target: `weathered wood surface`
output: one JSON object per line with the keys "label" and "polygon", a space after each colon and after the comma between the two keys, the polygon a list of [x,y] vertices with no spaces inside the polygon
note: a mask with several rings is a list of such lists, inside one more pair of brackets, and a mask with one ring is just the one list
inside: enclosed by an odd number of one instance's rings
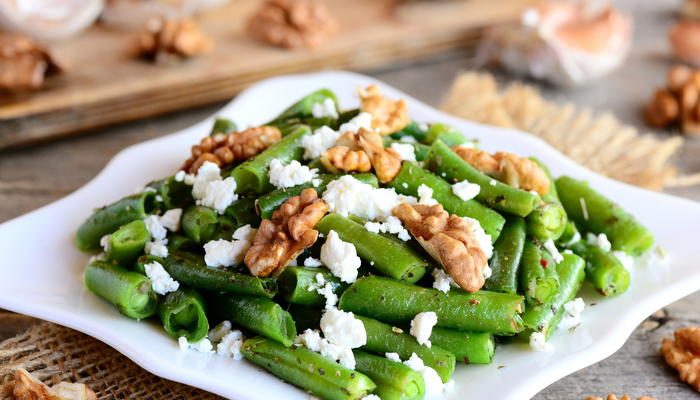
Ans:
{"label": "weathered wood surface", "polygon": [[[64,196],[87,182],[120,150],[136,142],[166,134],[194,123],[215,112],[221,104],[104,130],[91,135],[67,139],[60,142],[0,153],[0,223]],[[635,397],[646,395],[662,400],[697,399],[699,394],[678,380],[675,372],[666,366],[657,351],[662,337],[672,335],[673,330],[690,325],[700,325],[700,293],[696,293],[665,308],[662,313],[650,318],[638,327],[624,346],[611,357],[554,383],[536,396],[535,400],[580,400],[590,395],[629,394]],[[612,110],[625,121],[643,127],[638,110],[651,92],[651,85],[661,82],[669,62],[666,56],[665,33],[673,19],[671,11],[678,2],[639,2],[628,0],[620,4],[636,16],[636,47],[625,69],[613,75],[603,83],[586,89],[564,92],[545,89],[545,93],[550,97],[587,105],[600,110]],[[470,65],[470,55],[465,53],[448,53],[429,62],[400,65],[382,70],[369,71],[373,75],[428,103],[436,105],[456,74]],[[700,140],[689,140],[679,155],[679,165],[684,172],[700,171]],[[0,313],[0,339],[6,338],[30,325],[36,320],[10,313]],[[671,192],[700,202],[700,187],[668,190]]]}
{"label": "weathered wood surface", "polygon": [[134,35],[96,25],[77,37],[55,44],[52,48],[67,66],[68,72],[48,81],[45,89],[31,95],[0,96],[0,149],[72,134],[108,125],[156,115],[226,99],[257,80],[275,75],[328,68],[366,69],[398,60],[414,59],[445,50],[475,44],[483,25],[514,18],[530,0],[472,0],[465,2],[430,5],[422,13],[431,11],[435,18],[415,18],[416,10],[398,7],[405,12],[397,16],[391,12],[392,0],[329,0],[325,2],[332,14],[339,18],[339,30],[326,44],[315,49],[291,51],[267,45],[250,37],[245,31],[245,20],[260,5],[260,0],[238,0],[198,17],[200,26],[215,39],[216,44],[212,54],[175,64],[153,64],[133,58]]}

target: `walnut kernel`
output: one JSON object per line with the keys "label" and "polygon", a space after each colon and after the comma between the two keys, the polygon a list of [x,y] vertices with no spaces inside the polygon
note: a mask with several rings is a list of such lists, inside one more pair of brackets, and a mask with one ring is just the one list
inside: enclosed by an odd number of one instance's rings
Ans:
{"label": "walnut kernel", "polygon": [[139,52],[140,56],[156,61],[160,61],[169,58],[178,57],[187,58],[207,54],[213,47],[213,42],[211,38],[200,30],[192,19],[176,20],[169,20],[162,18],[153,18],[146,22],[146,30],[139,36],[138,40]]}
{"label": "walnut kernel", "polygon": [[670,366],[678,371],[680,379],[692,386],[695,390],[700,391],[700,327],[688,327],[674,331],[674,339],[664,338],[660,348],[660,352]]}
{"label": "walnut kernel", "polygon": [[49,387],[37,379],[24,369],[17,369],[14,375],[15,380],[13,392],[15,400],[97,400],[96,394],[90,388],[83,384],[75,383],[61,382],[51,387]]}
{"label": "walnut kernel", "polygon": [[247,30],[254,36],[263,41],[276,46],[290,48],[316,47],[320,45],[337,30],[337,23],[323,4],[318,2],[307,0],[268,0],[247,20]]}
{"label": "walnut kernel", "polygon": [[405,128],[410,122],[406,103],[403,99],[396,101],[384,97],[377,86],[373,84],[359,91],[361,103],[360,110],[363,112],[369,112],[372,116],[372,128],[381,135],[387,135]]}

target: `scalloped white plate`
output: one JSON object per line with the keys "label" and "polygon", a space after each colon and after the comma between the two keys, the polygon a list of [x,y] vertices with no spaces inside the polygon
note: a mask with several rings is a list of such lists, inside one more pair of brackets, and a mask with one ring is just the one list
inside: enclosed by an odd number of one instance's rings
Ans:
{"label": "scalloped white plate", "polygon": [[[406,98],[413,120],[450,123],[468,136],[478,138],[484,149],[509,151],[524,155],[535,155],[548,164],[555,175],[567,174],[590,181],[593,187],[617,201],[649,227],[671,258],[669,265],[635,266],[630,291],[616,298],[605,299],[592,292],[583,294],[587,303],[582,325],[573,333],[559,332],[551,339],[556,351],[547,353],[533,352],[524,344],[503,345],[498,348],[493,364],[484,366],[459,366],[454,376],[456,387],[446,398],[491,398],[521,400],[529,398],[556,380],[607,357],[621,347],[636,326],[652,312],[700,288],[700,270],[697,266],[697,228],[700,224],[700,204],[686,200],[644,190],[612,180],[585,169],[537,138],[523,133],[471,123],[442,113],[372,78],[348,72],[325,72],[305,75],[283,76],[262,81],[242,93],[217,114],[228,117],[245,126],[264,123],[297,99],[322,86],[335,90],[344,109],[356,106],[358,101],[354,95],[356,85],[378,84],[390,98]],[[73,248],[72,239],[78,225],[97,207],[134,192],[135,188],[149,181],[172,173],[188,155],[190,146],[208,133],[213,117],[176,133],[129,147],[118,154],[95,179],[69,196],[35,211],[0,225],[0,307],[44,319],[79,330],[104,342],[154,374],[238,400],[307,399],[307,394],[246,362],[183,351],[155,324],[135,322],[120,315],[113,307],[85,290],[82,283],[82,272],[89,256]]]}

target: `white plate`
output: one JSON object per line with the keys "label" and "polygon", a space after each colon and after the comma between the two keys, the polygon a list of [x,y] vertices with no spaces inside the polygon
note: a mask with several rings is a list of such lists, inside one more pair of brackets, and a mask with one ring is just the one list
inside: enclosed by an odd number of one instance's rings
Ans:
{"label": "white plate", "polygon": [[[652,312],[700,288],[700,270],[697,266],[698,236],[697,230],[700,225],[700,205],[694,202],[644,190],[603,177],[576,164],[539,139],[519,132],[475,124],[444,114],[372,78],[347,72],[326,72],[306,75],[284,76],[263,81],[245,91],[218,113],[246,126],[264,123],[297,99],[322,86],[335,90],[343,108],[355,107],[358,101],[354,94],[356,85],[378,84],[390,98],[406,98],[413,120],[450,123],[466,135],[480,139],[484,149],[509,151],[524,155],[535,155],[548,164],[555,175],[567,174],[590,181],[593,187],[617,201],[649,227],[671,258],[669,265],[637,266],[633,271],[630,291],[610,300],[589,292],[584,297],[588,304],[582,324],[574,333],[559,332],[551,339],[556,351],[549,353],[533,352],[524,344],[505,345],[498,348],[493,364],[484,366],[459,366],[455,374],[456,388],[445,398],[500,399],[525,400],[556,380],[607,357],[622,346],[635,327]],[[182,351],[156,324],[139,323],[122,316],[111,306],[84,289],[81,276],[88,257],[72,246],[73,233],[94,207],[109,203],[133,192],[137,186],[172,173],[189,154],[190,146],[208,133],[214,116],[180,132],[132,146],[119,153],[95,179],[71,195],[28,214],[0,225],[0,307],[44,319],[79,330],[106,343],[154,374],[235,399],[307,399],[308,395],[246,362]]]}

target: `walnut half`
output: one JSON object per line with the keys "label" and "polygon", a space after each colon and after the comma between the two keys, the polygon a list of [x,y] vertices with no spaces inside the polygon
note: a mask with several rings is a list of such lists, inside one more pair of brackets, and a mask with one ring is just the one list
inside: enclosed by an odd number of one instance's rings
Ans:
{"label": "walnut half", "polygon": [[669,365],[678,371],[680,379],[689,384],[698,391],[700,391],[700,327],[688,327],[674,331],[674,339],[666,338],[663,339],[660,351]]}
{"label": "walnut half", "polygon": [[410,122],[406,103],[403,99],[396,101],[384,97],[377,86],[373,84],[359,91],[359,95],[361,102],[360,111],[372,114],[372,126],[379,135],[387,135],[405,128]]}
{"label": "walnut half", "polygon": [[297,257],[302,251],[315,243],[318,236],[318,231],[313,229],[318,222],[328,211],[328,204],[320,198],[314,189],[309,188],[302,191],[300,195],[287,199],[278,210],[273,213],[272,218],[263,220],[256,234],[253,244],[246,254],[244,261],[253,276],[262,277],[280,274],[291,261]]}
{"label": "walnut half", "polygon": [[37,379],[24,369],[17,369],[14,374],[15,382],[13,392],[15,400],[97,400],[96,394],[90,388],[83,384],[75,383],[61,382],[51,387],[49,387]]}
{"label": "walnut half", "polygon": [[380,182],[387,183],[394,179],[400,171],[402,163],[401,156],[393,149],[384,147],[381,136],[364,128],[360,128],[357,133],[346,132],[337,141],[335,146],[328,150],[320,159],[325,168],[333,172],[337,171],[354,172],[367,172],[373,167]]}
{"label": "walnut half", "polygon": [[321,45],[331,35],[337,30],[337,23],[323,3],[309,0],[268,0],[247,20],[247,30],[254,36],[263,41],[275,46],[284,47],[293,49],[297,48],[314,47]]}
{"label": "walnut half", "polygon": [[156,61],[160,61],[176,57],[186,58],[198,56],[209,53],[213,47],[213,40],[198,28],[194,21],[190,19],[176,20],[170,20],[160,17],[147,20],[145,31],[138,38],[138,47],[139,55],[145,58]]}
{"label": "walnut half", "polygon": [[411,205],[403,203],[393,209],[393,214],[400,219],[404,225],[431,256],[438,261],[459,286],[469,292],[477,292],[484,284],[485,280],[482,271],[487,265],[488,260],[484,251],[480,246],[476,237],[465,220],[457,215],[449,215],[440,204],[430,205]]}
{"label": "walnut half", "polygon": [[550,182],[548,177],[544,170],[536,163],[529,159],[518,156],[512,153],[504,152],[498,152],[491,154],[485,151],[479,149],[456,146],[451,149],[464,160],[475,168],[485,173],[496,177],[511,186],[530,191],[535,191],[540,194],[547,194],[550,189]]}
{"label": "walnut half", "polygon": [[22,35],[0,32],[0,90],[15,91],[40,89],[46,76],[52,74],[61,72],[62,68],[47,50],[31,39]]}

